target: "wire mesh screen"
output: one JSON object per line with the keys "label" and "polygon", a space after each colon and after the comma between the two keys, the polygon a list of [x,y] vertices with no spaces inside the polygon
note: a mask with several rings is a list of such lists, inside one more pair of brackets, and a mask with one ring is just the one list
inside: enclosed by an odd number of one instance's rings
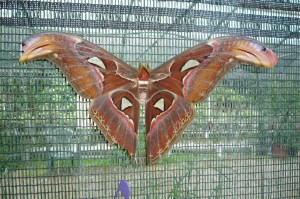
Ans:
{"label": "wire mesh screen", "polygon": [[[67,0],[45,0],[41,1],[0,1],[0,23],[1,27],[0,46],[0,118],[0,182],[1,198],[115,198],[120,180],[126,180],[131,188],[130,198],[300,198],[300,61],[299,57],[300,43],[299,0],[281,1],[276,0],[260,1],[220,1],[216,0],[172,1],[163,0],[159,1],[109,0],[105,1]],[[47,31],[57,31],[78,35],[100,46],[136,68],[141,64],[154,68],[181,52],[205,40],[226,35],[240,35],[254,38],[265,44],[279,56],[279,61],[274,70],[243,65],[231,71],[217,87],[206,101],[196,105],[196,117],[168,153],[156,164],[132,163],[126,151],[116,145],[110,145],[88,117],[89,100],[79,98],[56,67],[48,61],[40,60],[23,64],[17,63],[21,53],[21,43],[29,35]],[[139,160],[145,155],[146,145],[145,109],[141,108],[136,155]]]}

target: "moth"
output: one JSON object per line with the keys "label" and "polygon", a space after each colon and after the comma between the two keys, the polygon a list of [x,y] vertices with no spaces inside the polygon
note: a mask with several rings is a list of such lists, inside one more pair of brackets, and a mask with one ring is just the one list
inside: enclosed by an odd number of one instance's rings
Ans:
{"label": "moth", "polygon": [[140,107],[145,105],[146,149],[147,162],[151,164],[156,163],[166,154],[195,116],[195,104],[204,101],[223,78],[231,69],[241,63],[245,63],[263,67],[272,67],[276,65],[278,58],[275,53],[256,40],[244,37],[218,37],[199,44],[179,54],[153,70],[144,66],[136,69],[102,48],[80,37],[60,32],[46,32],[30,36],[23,41],[22,46],[23,53],[18,62],[26,62],[38,59],[47,59],[58,67],[77,94],[84,98],[91,100],[89,114],[109,143],[115,143],[126,150],[134,161],[136,150]]}

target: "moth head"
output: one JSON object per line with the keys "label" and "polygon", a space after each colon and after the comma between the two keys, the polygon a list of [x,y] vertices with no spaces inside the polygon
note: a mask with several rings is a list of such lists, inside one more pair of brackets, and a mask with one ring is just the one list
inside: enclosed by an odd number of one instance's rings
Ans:
{"label": "moth head", "polygon": [[139,68],[136,76],[137,76],[138,79],[142,81],[146,81],[150,79],[149,78],[151,77],[150,69],[148,64],[145,66],[141,64],[139,64]]}

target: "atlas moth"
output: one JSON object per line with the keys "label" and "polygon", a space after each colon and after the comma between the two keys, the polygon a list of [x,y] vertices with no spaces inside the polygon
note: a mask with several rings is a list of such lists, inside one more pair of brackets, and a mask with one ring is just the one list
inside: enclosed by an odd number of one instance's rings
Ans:
{"label": "atlas moth", "polygon": [[279,59],[272,51],[254,39],[235,36],[218,37],[199,44],[183,52],[167,61],[153,70],[144,66],[136,69],[102,48],[80,37],[60,32],[45,32],[30,36],[23,41],[22,46],[23,53],[18,62],[25,62],[38,59],[45,59],[50,61],[58,67],[77,94],[84,98],[91,100],[89,114],[109,143],[115,143],[126,150],[134,161],[136,153],[140,107],[145,105],[146,147],[146,158],[149,165],[158,162],[171,148],[185,129],[191,122],[195,116],[195,105],[205,100],[217,85],[230,70],[241,63],[245,63],[262,67],[274,67]]}

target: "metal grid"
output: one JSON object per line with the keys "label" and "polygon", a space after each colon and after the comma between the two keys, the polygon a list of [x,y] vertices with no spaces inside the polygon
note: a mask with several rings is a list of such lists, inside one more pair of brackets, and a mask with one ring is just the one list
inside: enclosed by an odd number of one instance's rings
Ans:
{"label": "metal grid", "polygon": [[[299,15],[300,5],[298,1],[219,1],[215,0],[195,1],[120,1],[97,1],[63,0],[51,1],[0,1],[0,25],[1,29],[0,52],[0,136],[0,190],[1,198],[113,198],[120,180],[124,179],[128,181],[131,187],[131,198],[300,198],[300,65],[299,61],[300,33]],[[268,70],[246,66],[241,66],[228,74],[208,100],[197,106],[197,117],[165,158],[156,165],[131,165],[127,153],[115,146],[109,146],[87,116],[88,103],[76,96],[66,81],[54,66],[44,61],[37,61],[26,64],[18,64],[21,42],[27,35],[44,31],[61,31],[79,35],[99,45],[134,66],[143,63],[155,67],[177,54],[203,40],[222,35],[241,35],[255,38],[266,44],[279,55],[280,61],[274,70]],[[145,142],[144,126],[140,124],[139,143]],[[140,143],[138,153],[143,154],[144,146]]]}

